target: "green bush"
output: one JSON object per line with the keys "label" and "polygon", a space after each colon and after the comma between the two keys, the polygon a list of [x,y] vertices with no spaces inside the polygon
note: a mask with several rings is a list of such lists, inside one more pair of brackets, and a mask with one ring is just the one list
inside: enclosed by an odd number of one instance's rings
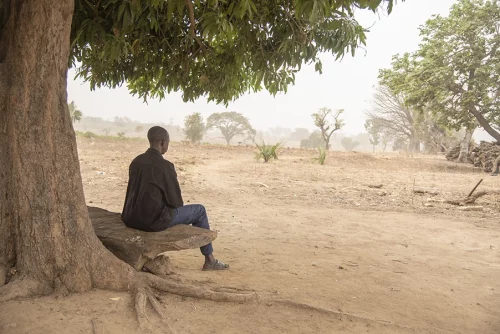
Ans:
{"label": "green bush", "polygon": [[256,144],[256,145],[258,149],[258,152],[256,152],[255,158],[258,162],[261,158],[264,160],[265,164],[273,159],[278,159],[277,149],[280,147],[280,143],[277,143],[273,145],[267,145],[264,143],[260,144],[262,145]]}
{"label": "green bush", "polygon": [[93,139],[97,137],[94,133],[87,131],[88,132],[83,133],[83,137],[90,139]]}
{"label": "green bush", "polygon": [[327,153],[326,149],[322,147],[317,147],[319,156],[314,159],[319,162],[320,165],[324,165],[326,161]]}

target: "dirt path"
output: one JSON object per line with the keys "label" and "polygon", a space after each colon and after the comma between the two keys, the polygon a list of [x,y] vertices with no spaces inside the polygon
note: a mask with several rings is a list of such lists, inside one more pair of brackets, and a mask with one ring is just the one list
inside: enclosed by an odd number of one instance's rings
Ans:
{"label": "dirt path", "polygon": [[[229,272],[201,272],[202,257],[196,249],[171,254],[177,277],[209,286],[221,286],[253,289],[265,298],[292,300],[295,304],[268,303],[244,305],[221,304],[168,295],[160,296],[173,327],[181,333],[197,333],[201,331],[219,333],[500,333],[500,227],[498,219],[483,219],[482,214],[461,217],[445,215],[438,211],[423,213],[405,206],[371,210],[368,205],[346,207],[331,199],[344,187],[360,187],[362,180],[347,185],[334,181],[353,177],[343,167],[334,164],[320,168],[309,163],[303,156],[290,154],[274,164],[266,165],[253,162],[248,152],[175,147],[171,157],[176,163],[186,203],[203,203],[207,208],[212,225],[220,233],[214,245],[217,257],[231,265]],[[50,297],[32,300],[14,301],[0,305],[0,333],[60,333],[71,327],[73,333],[92,333],[91,319],[98,319],[108,333],[132,333],[136,331],[131,298],[127,293],[94,292],[57,299]],[[97,175],[96,165],[113,156],[113,148],[86,148],[79,154],[84,161],[95,159],[82,167],[87,199],[112,210],[120,210],[126,179],[124,163],[141,151],[141,147],[131,146],[126,153],[107,167],[106,178]],[[379,162],[374,161],[370,178],[377,182],[389,183],[385,170],[375,168]],[[441,171],[418,175],[423,183],[435,182],[438,187],[445,187],[439,180]],[[403,179],[407,172],[403,171],[393,177]],[[311,309],[299,304],[307,304],[317,308]]]}
{"label": "dirt path", "polygon": [[[234,269],[230,275],[224,275],[224,281],[235,285],[242,282],[261,291],[277,291],[279,295],[297,301],[361,316],[413,327],[464,333],[500,331],[498,304],[500,300],[500,263],[498,222],[489,223],[472,219],[454,219],[393,212],[356,211],[327,207],[311,198],[307,201],[293,197],[284,201],[285,194],[276,195],[272,189],[253,183],[246,177],[238,174],[248,162],[239,160],[222,160],[194,169],[202,178],[193,182],[203,183],[205,191],[199,194],[204,200],[213,220],[221,233],[215,245],[231,263]],[[255,165],[256,174],[267,172],[276,175],[273,169],[282,167]],[[271,171],[258,171],[269,167]],[[192,279],[200,275],[193,272]]]}

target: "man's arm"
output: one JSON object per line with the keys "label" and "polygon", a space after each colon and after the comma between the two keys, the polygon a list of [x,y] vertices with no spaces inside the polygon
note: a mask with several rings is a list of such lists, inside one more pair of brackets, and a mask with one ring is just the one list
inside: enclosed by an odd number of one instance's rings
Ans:
{"label": "man's arm", "polygon": [[169,206],[176,208],[184,206],[181,191],[174,165],[172,163],[168,163],[166,174],[166,190],[167,202]]}

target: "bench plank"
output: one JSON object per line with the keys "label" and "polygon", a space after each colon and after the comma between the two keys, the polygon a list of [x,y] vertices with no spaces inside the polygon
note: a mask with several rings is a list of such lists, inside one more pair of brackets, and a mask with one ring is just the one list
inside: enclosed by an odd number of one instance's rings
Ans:
{"label": "bench plank", "polygon": [[218,232],[186,225],[178,225],[161,232],[146,232],[126,227],[122,221],[119,213],[111,212],[101,208],[88,206],[89,215],[96,234],[103,244],[107,248],[119,258],[133,266],[137,270],[141,270],[144,264],[153,259],[159,254],[168,251],[174,251],[197,248],[206,245],[216,239]]}

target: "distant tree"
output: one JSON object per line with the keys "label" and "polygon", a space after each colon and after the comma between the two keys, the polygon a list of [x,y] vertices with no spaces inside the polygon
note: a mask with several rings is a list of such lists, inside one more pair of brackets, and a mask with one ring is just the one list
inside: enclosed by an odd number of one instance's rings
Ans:
{"label": "distant tree", "polygon": [[[329,151],[330,145],[330,139],[334,132],[341,129],[344,125],[343,121],[340,117],[344,110],[340,109],[333,113],[331,109],[327,108],[321,108],[317,113],[313,113],[312,116],[315,124],[320,130],[324,141],[325,149]],[[331,120],[328,119],[331,118]]]}
{"label": "distant tree", "polygon": [[289,137],[292,132],[292,130],[288,128],[279,127],[275,127],[269,129],[270,134],[274,137],[278,137],[285,138]]}
{"label": "distant tree", "polygon": [[81,111],[79,110],[74,101],[71,101],[68,105],[68,107],[71,119],[73,123],[80,121],[83,115]]}
{"label": "distant tree", "polygon": [[206,131],[206,126],[205,126],[203,118],[200,113],[194,113],[187,116],[184,121],[184,132],[186,139],[193,143],[198,143],[202,140],[204,135]]}
{"label": "distant tree", "polygon": [[408,143],[408,150],[412,152],[418,152],[420,145],[419,133],[417,129],[420,115],[419,111],[409,106],[405,103],[405,99],[402,94],[396,95],[388,86],[378,86],[374,94],[370,111],[366,112],[368,121],[376,128],[376,131],[386,131],[396,137],[401,138],[401,141]]}
{"label": "distant tree", "polygon": [[396,137],[393,142],[392,147],[393,151],[408,151],[408,142],[407,138],[403,137]]}
{"label": "distant tree", "polygon": [[[433,154],[440,152],[446,152],[460,142],[459,136],[462,134],[454,130],[446,128],[444,125],[440,125],[435,119],[434,115],[426,110],[424,110],[419,121],[417,128],[420,140],[423,145],[424,152]],[[470,146],[470,141],[467,142]],[[470,132],[470,133],[472,137],[472,132]]]}
{"label": "distant tree", "polygon": [[140,125],[135,128],[135,132],[139,133],[143,132],[144,128],[144,127]]}
{"label": "distant tree", "polygon": [[369,119],[365,121],[365,128],[368,133],[369,137],[370,144],[372,145],[373,149],[373,153],[375,153],[375,148],[380,144],[381,130],[380,128],[376,126],[376,122],[372,120]]}
{"label": "distant tree", "polygon": [[310,133],[308,129],[306,128],[297,128],[289,135],[290,140],[300,141],[309,137]]}
{"label": "distant tree", "polygon": [[226,142],[229,146],[232,138],[238,135],[245,136],[250,139],[255,137],[256,132],[250,124],[248,119],[241,114],[233,111],[233,112],[214,113],[208,117],[207,122],[207,129],[216,128],[220,130]]}
{"label": "distant tree", "polygon": [[117,133],[117,136],[120,138],[124,138],[125,136],[125,132],[123,131],[121,131]]}
{"label": "distant tree", "polygon": [[118,126],[123,127],[127,124],[125,123],[130,123],[133,121],[129,118],[124,116],[124,117],[115,116],[113,120]]}
{"label": "distant tree", "polygon": [[356,141],[349,137],[344,137],[341,141],[341,143],[345,150],[349,152],[353,151],[360,143]]}
{"label": "distant tree", "polygon": [[106,135],[104,136],[109,136],[109,135],[111,131],[111,129],[109,128],[103,128],[101,131]]}
{"label": "distant tree", "polygon": [[312,132],[309,136],[309,138],[301,140],[300,148],[312,148],[325,147],[325,142],[322,135],[320,131],[317,130]]}

